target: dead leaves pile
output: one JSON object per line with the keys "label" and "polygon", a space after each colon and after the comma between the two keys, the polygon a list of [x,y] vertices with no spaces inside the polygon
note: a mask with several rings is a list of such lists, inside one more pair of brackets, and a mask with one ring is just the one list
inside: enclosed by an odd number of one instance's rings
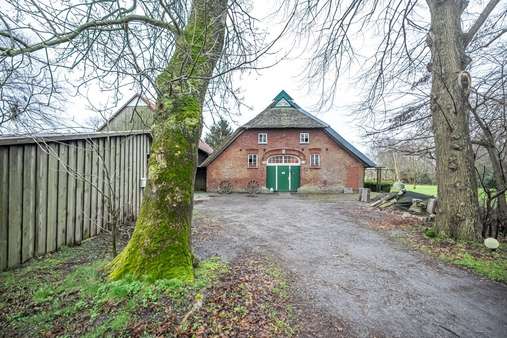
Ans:
{"label": "dead leaves pile", "polygon": [[291,312],[285,288],[286,284],[281,276],[270,263],[258,258],[249,257],[238,259],[232,264],[229,272],[222,277],[219,283],[205,294],[203,306],[189,318],[188,323],[179,333],[179,337],[234,337],[239,336],[262,337],[279,337],[290,336],[294,333],[290,326]]}
{"label": "dead leaves pile", "polygon": [[347,208],[340,207],[340,212],[360,222],[373,229],[386,230],[409,228],[422,222],[421,218],[416,217],[408,213],[394,209],[388,210],[381,210],[365,205],[348,205]]}

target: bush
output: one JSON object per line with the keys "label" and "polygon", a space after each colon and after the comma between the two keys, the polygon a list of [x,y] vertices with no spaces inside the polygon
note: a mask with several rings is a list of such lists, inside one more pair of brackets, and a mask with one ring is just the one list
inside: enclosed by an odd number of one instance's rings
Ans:
{"label": "bush", "polygon": [[481,186],[481,182],[478,182],[480,188],[483,184],[486,189],[496,189],[497,187],[495,178],[492,174],[490,175],[486,175],[483,180],[482,184]]}
{"label": "bush", "polygon": [[378,191],[377,186],[377,182],[373,181],[365,181],[364,184],[364,188],[368,188],[373,192],[390,192],[392,187],[393,183],[392,181],[382,181],[380,185],[380,191]]}
{"label": "bush", "polygon": [[429,238],[433,238],[437,237],[437,233],[436,232],[433,228],[429,227],[424,230],[424,234]]}

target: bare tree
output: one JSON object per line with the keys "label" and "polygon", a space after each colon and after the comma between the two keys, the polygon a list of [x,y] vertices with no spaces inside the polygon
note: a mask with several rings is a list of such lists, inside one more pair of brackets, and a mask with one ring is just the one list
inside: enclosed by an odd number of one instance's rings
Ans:
{"label": "bare tree", "polygon": [[507,224],[507,204],[506,200],[507,180],[507,168],[506,164],[507,154],[507,78],[506,74],[507,68],[507,44],[504,48],[494,55],[488,54],[483,56],[487,61],[488,68],[483,77],[481,77],[473,89],[471,101],[471,109],[473,118],[472,129],[472,142],[476,145],[485,149],[488,155],[488,159],[491,166],[496,187],[496,192],[493,196],[496,201],[498,221],[503,224]]}
{"label": "bare tree", "polygon": [[269,42],[256,32],[255,23],[242,2],[223,0],[195,0],[191,1],[173,0],[135,0],[124,2],[105,0],[86,2],[64,0],[41,3],[31,0],[4,0],[8,6],[2,6],[0,25],[0,60],[4,65],[26,57],[38,63],[40,69],[66,68],[81,73],[78,80],[79,86],[98,79],[103,87],[119,89],[126,85],[135,85],[143,95],[156,98],[156,117],[152,129],[153,141],[149,163],[149,176],[143,202],[133,235],[127,246],[111,263],[111,277],[115,279],[128,274],[138,277],[193,279],[193,256],[191,250],[190,232],[193,203],[193,187],[196,168],[198,141],[201,133],[203,106],[213,108],[216,99],[225,100],[235,94],[230,74],[231,70],[252,68],[257,59],[268,51],[277,38]]}
{"label": "bare tree", "polygon": [[54,104],[50,108],[49,104],[54,96],[61,100],[58,89],[58,84],[47,79],[51,76],[47,71],[41,69],[37,69],[30,60],[23,58],[19,60],[8,60],[4,59],[0,61],[0,135],[5,134],[24,134],[44,129],[48,127],[54,127],[56,123],[56,114],[58,111],[58,106]]}
{"label": "bare tree", "polygon": [[[474,170],[474,161],[469,128],[471,77],[469,71],[471,59],[467,54],[475,49],[478,37],[485,38],[484,48],[499,40],[506,31],[502,23],[505,19],[505,5],[497,6],[500,0],[490,0],[484,7],[476,4],[467,12],[468,0],[405,0],[399,1],[389,0],[367,1],[357,0],[339,1],[307,1],[300,15],[305,19],[298,21],[300,30],[318,34],[319,38],[314,46],[315,54],[308,68],[310,78],[320,81],[323,94],[334,91],[344,67],[361,63],[362,79],[367,89],[366,94],[358,111],[366,119],[377,125],[388,120],[385,130],[406,129],[405,140],[415,139],[421,141],[430,140],[427,153],[433,152],[436,159],[437,177],[440,211],[437,217],[437,228],[439,232],[457,239],[477,239],[480,235],[477,188]],[[371,51],[370,57],[363,57],[363,51]],[[415,125],[421,125],[424,129],[411,128]],[[365,36],[370,44],[364,44]],[[333,99],[333,93],[325,97]],[[487,27],[487,38],[483,33]],[[462,31],[465,24],[468,28]]]}
{"label": "bare tree", "polygon": [[403,182],[412,184],[414,187],[419,184],[430,184],[434,182],[435,176],[435,171],[434,160],[411,154],[410,148],[402,147],[399,151],[397,147],[389,148],[389,145],[384,145],[376,149],[376,154],[377,164],[383,167],[392,168],[397,179],[401,179]]}

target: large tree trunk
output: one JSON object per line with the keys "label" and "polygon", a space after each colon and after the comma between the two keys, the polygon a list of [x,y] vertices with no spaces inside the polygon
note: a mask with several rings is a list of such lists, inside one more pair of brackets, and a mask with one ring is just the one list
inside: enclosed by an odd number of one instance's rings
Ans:
{"label": "large tree trunk", "polygon": [[209,81],[223,48],[227,0],[194,0],[188,23],[177,40],[175,51],[166,69],[158,77],[156,83],[159,94],[157,105],[157,115],[153,128],[153,140],[149,162],[149,176],[143,202],[133,235],[126,247],[111,263],[110,278],[117,279],[127,275],[151,279],[168,278],[176,278],[187,281],[193,280],[193,258],[190,242],[193,201],[193,190],[197,161],[197,150],[202,127],[202,108]]}
{"label": "large tree trunk", "polygon": [[431,107],[436,150],[437,176],[439,204],[439,210],[436,221],[437,230],[444,235],[463,240],[473,240],[478,238],[480,233],[478,206],[477,184],[475,179],[473,154],[470,139],[468,94],[470,83],[468,73],[464,72],[465,64],[464,40],[461,25],[461,16],[465,5],[463,0],[429,0],[431,13],[431,28],[432,74]]}

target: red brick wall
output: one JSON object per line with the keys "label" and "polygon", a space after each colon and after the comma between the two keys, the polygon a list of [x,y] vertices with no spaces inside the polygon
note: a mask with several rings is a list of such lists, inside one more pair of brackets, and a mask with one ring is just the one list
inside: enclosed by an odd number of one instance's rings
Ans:
{"label": "red brick wall", "polygon": [[[222,181],[229,181],[233,186],[234,191],[244,191],[249,181],[256,180],[261,186],[265,186],[266,176],[266,163],[269,156],[285,153],[298,156],[301,160],[301,186],[306,185],[310,186],[323,187],[337,186],[357,188],[362,187],[364,172],[364,168],[361,163],[333,141],[329,136],[319,129],[300,130],[296,129],[277,129],[273,130],[246,130],[217,158],[207,167],[207,191],[216,191]],[[321,168],[310,168],[310,157],[311,153],[319,153],[321,157]],[[247,168],[247,156],[252,153],[258,154],[258,168]],[[258,132],[268,132],[268,145],[258,144],[257,137]],[[308,132],[310,136],[310,144],[299,144],[299,132]]]}

